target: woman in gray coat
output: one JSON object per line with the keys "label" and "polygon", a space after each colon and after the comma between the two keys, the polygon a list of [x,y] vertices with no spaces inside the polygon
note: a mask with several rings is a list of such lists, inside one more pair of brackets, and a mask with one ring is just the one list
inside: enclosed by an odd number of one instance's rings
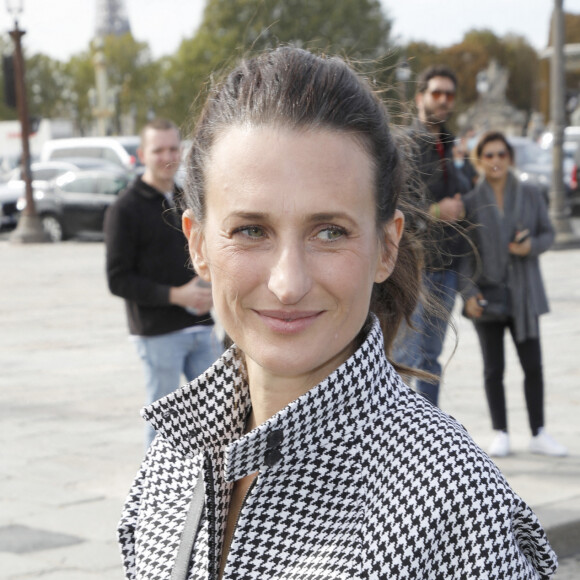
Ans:
{"label": "woman in gray coat", "polygon": [[501,132],[487,132],[479,141],[475,150],[477,162],[483,176],[475,189],[465,196],[466,219],[473,225],[470,231],[475,251],[470,252],[463,260],[460,287],[465,303],[464,314],[473,320],[483,355],[485,388],[495,436],[489,450],[491,456],[507,456],[510,451],[503,377],[504,373],[504,332],[507,327],[512,336],[524,374],[524,389],[532,437],[529,448],[532,452],[558,456],[566,455],[567,450],[544,431],[543,393],[544,389],[539,326],[539,316],[549,310],[539,265],[538,256],[550,247],[554,238],[554,232],[548,216],[546,205],[539,190],[531,184],[522,182],[512,173],[513,149]]}

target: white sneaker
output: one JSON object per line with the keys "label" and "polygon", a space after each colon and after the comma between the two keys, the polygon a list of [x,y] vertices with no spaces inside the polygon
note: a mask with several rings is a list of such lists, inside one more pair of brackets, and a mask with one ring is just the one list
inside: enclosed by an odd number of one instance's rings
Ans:
{"label": "white sneaker", "polygon": [[508,433],[502,431],[498,431],[490,446],[489,451],[489,455],[493,457],[503,457],[507,456],[510,452],[510,446],[509,437]]}
{"label": "white sneaker", "polygon": [[531,452],[534,453],[562,457],[568,454],[568,449],[556,441],[541,428],[540,428],[537,435],[531,438],[529,447]]}

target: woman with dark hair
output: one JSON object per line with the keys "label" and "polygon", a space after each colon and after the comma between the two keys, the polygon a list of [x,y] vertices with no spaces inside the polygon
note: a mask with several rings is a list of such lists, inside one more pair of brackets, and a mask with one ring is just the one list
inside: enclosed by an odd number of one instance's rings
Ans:
{"label": "woman with dark hair", "polygon": [[549,310],[540,270],[538,256],[550,247],[555,236],[541,192],[532,184],[520,181],[510,170],[513,162],[513,148],[501,132],[489,132],[482,136],[475,149],[475,157],[483,178],[475,189],[464,197],[467,219],[473,226],[471,230],[475,252],[469,253],[463,261],[460,288],[465,301],[465,315],[472,319],[480,342],[484,365],[484,384],[493,427],[496,433],[489,450],[490,455],[501,457],[510,454],[504,382],[504,336],[506,327],[510,330],[524,374],[524,389],[532,438],[529,449],[535,453],[559,456],[567,455],[566,449],[545,432],[543,401],[544,386],[539,329],[539,316]]}
{"label": "woman with dark hair", "polygon": [[555,556],[536,517],[459,424],[406,387],[387,358],[400,321],[413,313],[420,288],[421,251],[405,227],[404,207],[407,190],[407,169],[391,133],[386,109],[366,82],[340,59],[319,57],[299,49],[281,48],[242,62],[210,95],[192,136],[183,226],[196,272],[211,284],[216,314],[234,344],[203,376],[143,410],[158,432],[127,500],[119,530],[127,577],[164,579],[225,578],[548,578],[556,567]]}

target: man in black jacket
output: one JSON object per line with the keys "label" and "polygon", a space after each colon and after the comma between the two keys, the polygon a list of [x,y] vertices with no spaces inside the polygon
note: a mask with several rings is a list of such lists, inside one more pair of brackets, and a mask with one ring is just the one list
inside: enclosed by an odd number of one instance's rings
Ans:
{"label": "man in black jacket", "polygon": [[[417,79],[416,103],[418,111],[418,117],[411,127],[410,134],[415,146],[416,162],[420,178],[424,186],[425,209],[443,223],[441,227],[436,226],[429,231],[424,282],[427,291],[438,300],[441,312],[434,314],[419,306],[413,316],[414,331],[405,326],[398,335],[394,351],[394,358],[399,362],[428,372],[440,377],[442,368],[438,360],[441,353],[445,336],[457,289],[457,262],[462,251],[463,239],[454,226],[465,215],[461,195],[471,189],[469,182],[456,170],[453,160],[454,137],[444,125],[452,114],[457,85],[455,74],[445,66],[433,66],[422,72]],[[415,388],[434,404],[438,404],[439,384],[418,380]]]}
{"label": "man in black jacket", "polygon": [[[212,305],[211,291],[190,267],[186,241],[181,230],[179,206],[181,192],[174,182],[174,177],[179,165],[181,148],[178,128],[170,121],[159,119],[148,123],[142,131],[139,157],[145,167],[144,175],[136,178],[109,209],[105,217],[106,267],[109,287],[112,293],[125,299],[129,328],[145,368],[147,393],[146,402],[150,403],[168,394],[180,386],[181,373],[190,381],[204,371],[221,355],[222,345],[213,332],[213,322],[210,312]],[[146,444],[150,443],[156,433],[147,425]]]}

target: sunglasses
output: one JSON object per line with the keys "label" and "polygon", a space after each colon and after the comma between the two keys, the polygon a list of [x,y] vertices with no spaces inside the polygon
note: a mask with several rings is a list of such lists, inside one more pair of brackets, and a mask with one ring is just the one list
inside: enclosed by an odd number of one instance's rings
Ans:
{"label": "sunglasses", "polygon": [[429,93],[435,100],[439,100],[440,98],[444,96],[448,102],[453,102],[455,98],[455,92],[453,91],[437,90],[437,89],[429,92]]}
{"label": "sunglasses", "polygon": [[505,159],[508,155],[507,151],[503,150],[504,151],[494,152],[488,152],[483,154],[483,158],[490,160],[494,158],[496,156],[500,159]]}

